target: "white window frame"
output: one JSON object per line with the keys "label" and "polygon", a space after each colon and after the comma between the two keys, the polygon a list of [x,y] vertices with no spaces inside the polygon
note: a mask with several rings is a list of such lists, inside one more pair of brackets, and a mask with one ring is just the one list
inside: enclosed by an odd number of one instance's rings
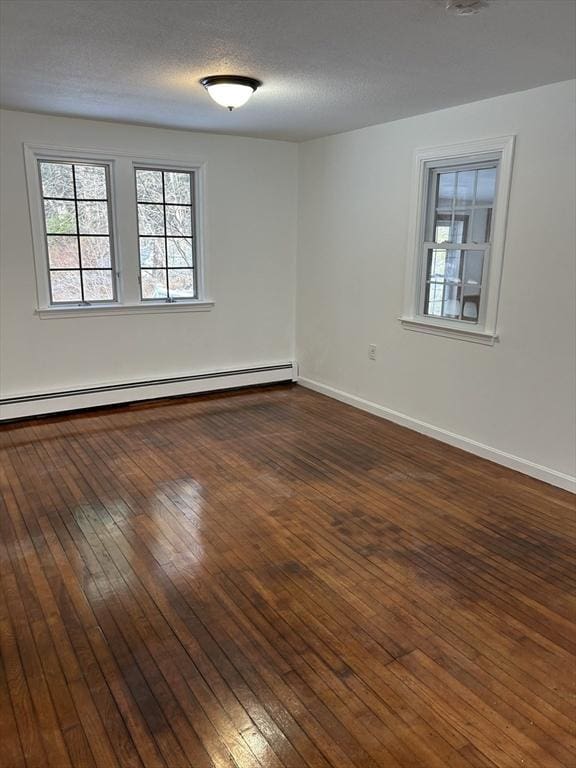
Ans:
{"label": "white window frame", "polygon": [[[116,314],[179,312],[186,311],[206,311],[212,309],[214,302],[207,297],[205,205],[206,162],[165,156],[135,155],[116,150],[23,144],[24,153],[33,245],[37,293],[37,315],[43,319]],[[39,160],[47,160],[79,163],[88,162],[103,164],[108,166],[111,226],[111,243],[115,258],[114,265],[116,276],[116,297],[115,301],[90,304],[51,304],[46,242],[39,169]],[[197,298],[171,300],[142,300],[140,290],[140,274],[135,169],[143,166],[163,170],[192,172],[194,181],[194,213],[195,229]]]}
{"label": "white window frame", "polygon": [[[492,345],[499,339],[497,322],[499,298],[504,252],[508,206],[511,182],[515,135],[459,143],[452,145],[420,149],[415,152],[412,186],[411,211],[405,281],[403,315],[399,318],[403,327],[409,330]],[[456,319],[436,318],[423,314],[424,259],[423,254],[429,190],[430,170],[437,167],[480,163],[498,159],[499,166],[493,211],[491,244],[485,255],[479,316],[477,323]],[[472,244],[465,247],[473,248]]]}

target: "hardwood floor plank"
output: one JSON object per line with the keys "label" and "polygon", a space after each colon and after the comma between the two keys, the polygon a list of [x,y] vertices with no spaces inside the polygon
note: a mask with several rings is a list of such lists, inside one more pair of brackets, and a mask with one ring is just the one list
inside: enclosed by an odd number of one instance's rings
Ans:
{"label": "hardwood floor plank", "polygon": [[[7,681],[7,685],[18,730],[21,745],[26,765],[35,768],[41,768],[47,764],[47,758],[44,749],[40,727],[38,723],[19,654],[16,640],[10,623],[3,619],[0,623],[0,647]],[[16,744],[12,743],[12,751],[16,751]]]}

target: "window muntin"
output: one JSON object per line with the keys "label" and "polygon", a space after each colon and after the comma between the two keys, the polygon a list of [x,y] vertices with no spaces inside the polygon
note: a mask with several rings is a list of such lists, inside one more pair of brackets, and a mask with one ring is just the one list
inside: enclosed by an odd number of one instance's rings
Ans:
{"label": "window muntin", "polygon": [[171,302],[183,299],[188,300],[197,298],[196,254],[194,216],[194,173],[190,171],[139,167],[135,169],[138,216],[138,230],[141,296],[143,301],[156,300]]}
{"label": "window muntin", "polygon": [[491,242],[493,217],[498,171],[498,160],[473,164],[446,165],[428,168],[427,185],[427,201],[423,253],[423,279],[420,304],[422,315],[432,318],[462,321],[474,325],[480,321],[489,250]]}
{"label": "window muntin", "polygon": [[116,301],[116,292],[111,230],[109,173],[107,165],[81,161],[49,160],[38,160],[45,240],[48,264],[50,304],[89,304]]}

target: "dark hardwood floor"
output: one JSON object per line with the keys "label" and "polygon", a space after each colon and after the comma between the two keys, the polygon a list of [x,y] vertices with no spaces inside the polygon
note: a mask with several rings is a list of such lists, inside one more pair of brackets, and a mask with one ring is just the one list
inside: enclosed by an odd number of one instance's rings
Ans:
{"label": "dark hardwood floor", "polygon": [[575,766],[575,506],[571,495],[303,389],[283,387],[24,422],[0,428],[1,487],[0,704],[0,762],[1,766],[224,768],[566,768]]}

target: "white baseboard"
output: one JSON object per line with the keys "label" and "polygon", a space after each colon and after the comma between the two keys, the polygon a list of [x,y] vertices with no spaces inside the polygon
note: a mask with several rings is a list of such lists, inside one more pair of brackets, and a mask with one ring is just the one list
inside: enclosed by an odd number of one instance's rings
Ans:
{"label": "white baseboard", "polygon": [[310,379],[300,377],[297,381],[303,386],[370,413],[444,442],[456,447],[568,491],[576,494],[576,477],[558,471],[538,464],[422,421],[364,399]]}
{"label": "white baseboard", "polygon": [[99,386],[70,390],[36,393],[0,399],[0,421],[16,419],[67,411],[159,398],[196,394],[241,387],[276,383],[296,380],[297,368],[295,362],[289,362],[247,367],[241,369],[212,371],[161,379],[103,384]]}

